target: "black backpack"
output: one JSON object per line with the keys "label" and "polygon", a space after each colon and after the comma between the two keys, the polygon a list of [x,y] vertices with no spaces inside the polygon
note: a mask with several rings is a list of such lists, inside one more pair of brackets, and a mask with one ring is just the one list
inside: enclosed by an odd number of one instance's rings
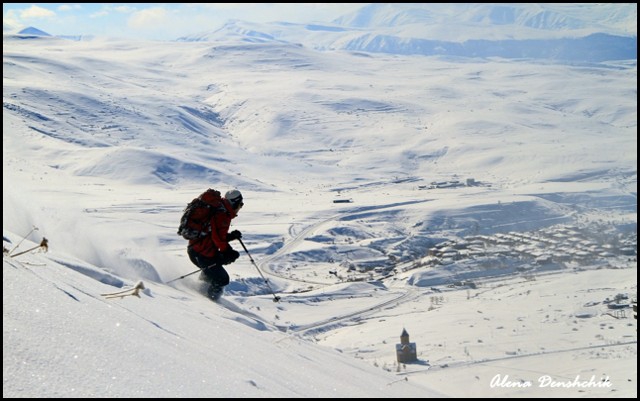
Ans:
{"label": "black backpack", "polygon": [[201,238],[206,236],[211,232],[210,221],[214,213],[219,212],[227,212],[222,202],[221,192],[213,189],[209,189],[193,200],[186,206],[183,212],[177,234],[182,236],[185,240],[192,240]]}

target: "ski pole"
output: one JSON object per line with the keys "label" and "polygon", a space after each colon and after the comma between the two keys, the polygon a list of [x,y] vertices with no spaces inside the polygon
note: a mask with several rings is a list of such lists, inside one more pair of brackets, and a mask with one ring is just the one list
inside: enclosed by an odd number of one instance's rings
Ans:
{"label": "ski pole", "polygon": [[11,255],[12,254],[8,255],[13,258],[32,251],[36,249],[40,248],[44,249],[45,253],[48,249],[48,240],[44,237],[40,244],[24,251]]}
{"label": "ski pole", "polygon": [[276,296],[267,279],[266,279],[254,260],[253,259],[250,254],[246,247],[240,238],[238,238],[238,240],[247,254],[252,263],[256,268],[260,274],[262,278],[273,295],[274,297],[273,301],[277,303],[280,299],[280,297]]}
{"label": "ski pole", "polygon": [[14,248],[9,251],[9,256],[11,256],[10,254],[19,247],[24,240],[34,231],[37,231],[39,227],[33,226],[32,230],[25,236],[22,239],[18,244],[14,246]]}
{"label": "ski pole", "polygon": [[201,271],[202,270],[198,269],[194,271],[185,275],[178,277],[165,283],[165,284],[169,284],[170,283],[186,277]]}

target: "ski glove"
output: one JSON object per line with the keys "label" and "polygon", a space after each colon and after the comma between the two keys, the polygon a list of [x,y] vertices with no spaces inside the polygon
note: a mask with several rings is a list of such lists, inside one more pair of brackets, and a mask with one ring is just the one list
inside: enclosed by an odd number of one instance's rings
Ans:
{"label": "ski glove", "polygon": [[223,253],[222,251],[222,263],[223,265],[227,265],[233,263],[240,256],[239,252],[236,251],[229,246]]}
{"label": "ski glove", "polygon": [[235,240],[238,240],[242,238],[242,236],[241,232],[237,230],[232,230],[234,231],[229,232],[226,237],[228,242]]}

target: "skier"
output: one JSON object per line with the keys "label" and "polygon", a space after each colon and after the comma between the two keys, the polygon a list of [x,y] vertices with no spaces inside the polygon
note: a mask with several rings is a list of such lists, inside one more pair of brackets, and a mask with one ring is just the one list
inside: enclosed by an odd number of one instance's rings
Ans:
{"label": "skier", "polygon": [[200,279],[211,284],[206,292],[211,299],[218,300],[222,294],[225,286],[229,284],[230,278],[223,266],[233,263],[239,256],[239,252],[235,251],[228,242],[239,239],[243,236],[239,230],[229,231],[231,220],[235,218],[244,204],[242,194],[236,188],[227,192],[222,199],[223,212],[212,213],[210,223],[211,231],[209,235],[198,239],[190,240],[187,250],[190,260],[201,269]]}

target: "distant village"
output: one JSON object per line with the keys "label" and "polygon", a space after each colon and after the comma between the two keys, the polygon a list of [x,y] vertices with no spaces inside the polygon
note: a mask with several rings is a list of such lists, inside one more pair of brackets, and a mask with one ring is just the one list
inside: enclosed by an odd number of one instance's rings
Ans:
{"label": "distant village", "polygon": [[526,233],[516,232],[469,236],[459,241],[446,241],[438,244],[428,252],[433,258],[427,263],[436,264],[449,264],[461,259],[492,255],[497,256],[501,255],[515,257],[522,261],[540,265],[541,264],[569,262],[594,262],[594,258],[604,260],[618,256],[626,256],[635,260],[637,256],[637,233],[611,235],[606,243],[593,234],[592,230],[563,225],[559,225],[542,229],[532,233]]}
{"label": "distant village", "polygon": [[[512,268],[517,271],[523,272],[548,268],[560,268],[593,265],[600,265],[604,267],[612,267],[621,260],[628,261],[637,261],[637,232],[621,233],[606,232],[605,228],[557,225],[530,232],[520,232],[498,233],[491,235],[472,235],[456,240],[449,240],[441,242],[429,249],[426,256],[402,268],[402,272],[419,268],[451,265],[455,263],[486,263],[495,268]],[[350,269],[363,273],[369,273],[369,280],[374,272],[386,278],[398,272],[394,262],[380,259],[375,264],[372,261],[351,265]]]}

